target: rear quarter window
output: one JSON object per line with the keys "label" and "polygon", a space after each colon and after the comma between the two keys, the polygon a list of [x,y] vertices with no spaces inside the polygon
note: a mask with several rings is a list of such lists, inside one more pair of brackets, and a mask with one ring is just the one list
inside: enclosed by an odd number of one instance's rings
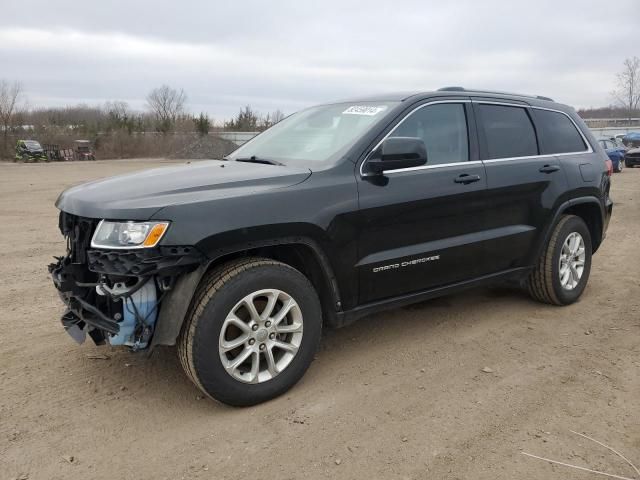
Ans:
{"label": "rear quarter window", "polygon": [[[535,118],[540,138],[541,150],[541,154],[552,154],[582,152],[586,151],[587,147],[581,135],[574,124],[565,114],[553,111],[534,109]],[[608,146],[603,145],[603,148],[608,148]]]}

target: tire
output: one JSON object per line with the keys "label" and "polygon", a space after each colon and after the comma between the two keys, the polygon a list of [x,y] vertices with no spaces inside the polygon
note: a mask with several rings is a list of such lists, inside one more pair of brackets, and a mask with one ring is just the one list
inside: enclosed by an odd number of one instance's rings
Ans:
{"label": "tire", "polygon": [[622,173],[625,167],[624,160],[619,160],[618,165],[618,167],[616,171],[618,173]]}
{"label": "tire", "polygon": [[[178,353],[183,368],[192,381],[209,397],[233,406],[248,406],[266,401],[282,394],[295,385],[311,364],[320,340],[322,325],[322,313],[319,299],[310,281],[299,271],[281,262],[259,258],[248,258],[224,264],[205,276],[197,291],[178,340]],[[265,322],[256,322],[243,301],[252,296],[251,303],[256,301],[254,313],[264,315],[269,307],[267,301],[261,313],[259,302],[271,297],[261,297],[262,292],[275,292],[274,315],[270,314]],[[226,365],[241,357],[247,350],[253,353],[231,373],[222,361],[231,355]],[[222,342],[233,342],[246,335],[250,338],[233,350],[224,353]],[[284,305],[294,305],[281,323],[278,327],[278,314],[285,310]],[[286,344],[288,340],[290,348],[294,343],[297,348],[295,353],[278,348],[276,344]],[[236,339],[226,339],[227,332],[234,327],[240,334]],[[244,323],[242,330],[235,326],[238,322],[228,323],[233,314]],[[299,327],[300,333],[274,333],[284,327],[294,330]],[[256,359],[259,366],[258,376],[253,376]],[[275,362],[269,363],[267,357],[268,351]],[[253,323],[260,326],[256,331],[252,330]],[[268,325],[268,319],[273,319],[273,325]],[[263,370],[268,365],[274,369]]]}
{"label": "tire", "polygon": [[[548,242],[536,266],[527,280],[527,290],[532,298],[543,303],[558,305],[568,305],[577,301],[585,289],[590,273],[592,254],[592,244],[589,230],[582,218],[572,215],[563,215],[555,226]],[[575,278],[570,271],[569,285],[564,286],[561,277],[561,257],[565,244],[571,235],[576,240],[575,233],[581,237],[584,248],[583,269],[575,285],[571,285]]]}

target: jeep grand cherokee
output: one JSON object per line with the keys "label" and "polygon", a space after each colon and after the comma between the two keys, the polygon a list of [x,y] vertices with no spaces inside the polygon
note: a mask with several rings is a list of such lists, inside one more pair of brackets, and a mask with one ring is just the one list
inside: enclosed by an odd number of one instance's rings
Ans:
{"label": "jeep grand cherokee", "polygon": [[581,296],[588,280],[592,256],[603,240],[612,210],[606,155],[573,109],[546,98],[448,87],[435,92],[381,96],[311,107],[283,120],[224,158],[156,169],[92,182],[68,189],[57,200],[60,230],[67,240],[67,252],[48,268],[67,308],[61,320],[66,330],[80,343],[89,335],[96,344],[125,345],[137,351],[175,343],[185,372],[206,395],[232,405],[250,405],[275,397],[292,387],[310,366],[323,328],[341,326],[370,313],[482,285],[508,280],[520,284],[538,301],[556,305],[569,305]]}

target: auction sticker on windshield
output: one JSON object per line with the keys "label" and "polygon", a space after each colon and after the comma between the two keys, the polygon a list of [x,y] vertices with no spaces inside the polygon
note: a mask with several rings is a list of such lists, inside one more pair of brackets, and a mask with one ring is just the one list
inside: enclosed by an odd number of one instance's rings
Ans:
{"label": "auction sticker on windshield", "polygon": [[351,106],[344,111],[343,114],[364,115],[369,116],[373,116],[387,109],[387,106],[365,106],[359,105],[361,106]]}

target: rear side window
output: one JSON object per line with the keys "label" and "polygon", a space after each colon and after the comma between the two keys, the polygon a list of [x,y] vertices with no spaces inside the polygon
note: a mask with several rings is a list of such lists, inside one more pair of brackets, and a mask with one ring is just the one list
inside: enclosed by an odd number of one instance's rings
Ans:
{"label": "rear side window", "polygon": [[447,103],[445,104],[437,104],[420,108],[404,120],[393,132],[389,137],[415,137],[420,138],[424,141],[427,152],[427,165],[435,165],[468,161],[469,157],[468,132],[464,104]]}
{"label": "rear side window", "polygon": [[488,159],[495,159],[538,155],[538,151],[535,130],[527,112],[524,108],[496,105],[480,104],[479,108],[486,141]]}
{"label": "rear side window", "polygon": [[[545,154],[553,154],[577,152],[582,152],[588,150],[581,135],[572,121],[565,115],[561,113],[551,111],[535,109],[535,117],[540,136],[542,153]],[[610,148],[607,144],[604,148]]]}

